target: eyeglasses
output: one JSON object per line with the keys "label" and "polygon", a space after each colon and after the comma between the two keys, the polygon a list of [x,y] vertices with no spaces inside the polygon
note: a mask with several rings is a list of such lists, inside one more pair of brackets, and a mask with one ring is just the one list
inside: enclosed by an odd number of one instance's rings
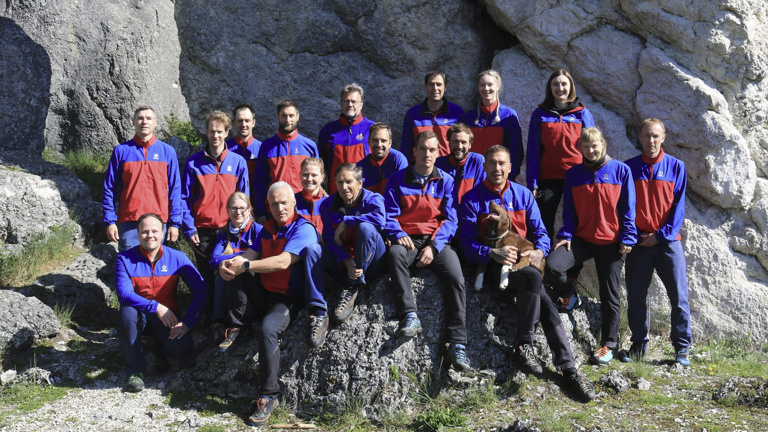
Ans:
{"label": "eyeglasses", "polygon": [[236,213],[243,213],[250,209],[246,208],[248,207],[228,207],[228,211],[229,210]]}
{"label": "eyeglasses", "polygon": [[342,100],[341,103],[347,105],[352,105],[354,106],[359,104],[363,102],[362,101],[350,100]]}

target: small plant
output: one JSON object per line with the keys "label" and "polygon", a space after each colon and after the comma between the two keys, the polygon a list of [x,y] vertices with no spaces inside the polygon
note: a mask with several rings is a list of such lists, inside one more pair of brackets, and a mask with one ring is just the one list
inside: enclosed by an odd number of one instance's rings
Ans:
{"label": "small plant", "polygon": [[171,136],[176,136],[187,142],[192,146],[195,147],[201,143],[201,137],[197,130],[194,127],[191,122],[182,120],[177,117],[173,111],[172,111],[166,119],[169,129],[167,135],[163,138],[167,140]]}
{"label": "small plant", "polygon": [[390,380],[393,381],[398,381],[400,378],[400,373],[398,368],[397,365],[393,364],[390,367]]}
{"label": "small plant", "polygon": [[446,427],[454,427],[465,426],[467,419],[454,408],[443,408],[441,409],[433,409],[417,416],[413,423],[414,430],[428,432],[436,432],[441,430]]}
{"label": "small plant", "polygon": [[107,152],[99,152],[95,153],[84,149],[67,150],[63,154],[59,154],[49,149],[45,149],[43,153],[43,158],[47,161],[62,165],[71,171],[88,185],[93,195],[101,195],[103,188],[104,174],[108,166],[111,154]]}
{"label": "small plant", "polygon": [[71,303],[56,303],[53,308],[54,312],[63,328],[67,328],[73,323],[72,318],[73,313],[75,309],[75,304]]}

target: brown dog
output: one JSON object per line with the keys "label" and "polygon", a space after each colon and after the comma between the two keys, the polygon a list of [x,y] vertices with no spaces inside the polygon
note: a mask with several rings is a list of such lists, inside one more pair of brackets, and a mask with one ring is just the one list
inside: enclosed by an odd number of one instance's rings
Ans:
{"label": "brown dog", "polygon": [[[518,262],[513,266],[502,265],[499,288],[501,290],[507,289],[508,284],[508,277],[510,272],[515,272],[530,265],[530,261],[529,256],[520,256],[521,253],[534,250],[534,244],[516,233],[511,231],[511,221],[508,214],[501,206],[494,202],[491,202],[489,208],[490,212],[488,216],[490,220],[488,226],[486,234],[483,240],[483,244],[491,248],[500,248],[506,246],[512,246],[517,248]],[[479,290],[482,288],[486,265],[479,265],[474,289]],[[536,268],[543,274],[544,264],[544,259],[543,258]]]}

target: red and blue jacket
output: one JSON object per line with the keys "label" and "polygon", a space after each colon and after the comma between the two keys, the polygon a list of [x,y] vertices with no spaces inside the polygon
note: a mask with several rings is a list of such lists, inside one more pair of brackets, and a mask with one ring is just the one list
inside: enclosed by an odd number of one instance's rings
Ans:
{"label": "red and blue jacket", "polygon": [[185,323],[189,329],[193,328],[207,301],[208,291],[206,284],[198,271],[186,255],[180,251],[161,245],[154,263],[150,262],[147,254],[139,245],[118,254],[115,264],[116,290],[120,305],[131,307],[146,313],[156,313],[158,304],[161,304],[180,316],[176,295],[177,284],[180,275],[192,294],[192,299],[185,316],[181,321]]}
{"label": "red and blue jacket", "polygon": [[228,221],[228,215],[226,209],[227,200],[233,192],[239,191],[249,195],[249,183],[246,162],[241,156],[229,151],[225,148],[219,156],[220,163],[205,150],[194,154],[188,159],[182,179],[182,187],[181,194],[184,207],[183,229],[185,236],[190,237],[197,232],[197,228],[214,229],[222,228]]}
{"label": "red and blue jacket", "polygon": [[403,123],[400,150],[409,160],[413,159],[412,149],[416,138],[420,133],[426,130],[431,130],[437,135],[439,142],[439,152],[440,156],[448,155],[450,151],[447,135],[448,129],[454,124],[459,122],[464,114],[464,110],[459,106],[449,102],[444,98],[443,104],[439,110],[433,113],[429,110],[427,99],[422,103],[411,108],[405,114]]}
{"label": "red and blue jacket", "polygon": [[269,186],[277,181],[284,181],[291,185],[294,193],[301,191],[301,164],[305,158],[320,156],[315,142],[294,130],[291,134],[285,135],[279,132],[262,143],[257,159],[257,167],[254,176],[253,208],[256,215],[268,215],[266,199]]}
{"label": "red and blue jacket", "polygon": [[[267,220],[261,231],[257,241],[250,247],[259,254],[261,259],[277,256],[285,252],[298,256],[307,246],[317,243],[318,235],[313,225],[307,220],[295,213],[293,218],[284,226],[280,227],[274,219]],[[276,293],[304,298],[305,273],[300,262],[284,270],[276,272],[259,274],[263,285],[266,290]]]}
{"label": "red and blue jacket", "polygon": [[[226,141],[226,143],[228,150],[243,157],[246,161],[249,175],[249,187],[253,193],[253,184],[254,174],[257,167],[256,160],[262,143],[251,135],[248,141],[244,142],[239,136],[235,136],[233,139]],[[250,196],[252,203],[253,201],[253,195]]]}
{"label": "red and blue jacket", "polygon": [[485,161],[484,156],[477,153],[469,152],[462,162],[457,162],[452,155],[442,156],[436,160],[435,165],[442,170],[451,175],[454,179],[457,196],[454,205],[459,206],[464,195],[467,192],[484,181],[486,177],[484,166]]}
{"label": "red and blue jacket", "polygon": [[514,180],[520,172],[524,154],[520,121],[515,110],[498,102],[490,107],[479,106],[465,114],[463,122],[471,128],[474,136],[471,150],[484,156],[489,147],[496,145],[502,145],[510,151],[511,169],[508,179]]}
{"label": "red and blue jacket", "polygon": [[650,159],[641,154],[625,162],[632,171],[637,200],[636,209],[636,225],[639,232],[646,233],[655,233],[659,242],[669,242],[680,240],[680,232],[685,216],[685,194],[687,186],[687,177],[685,165],[682,161],[664,153],[663,148],[655,159]]}
{"label": "red and blue jacket", "polygon": [[[136,137],[115,147],[105,174],[103,201],[103,222],[108,225],[136,220],[145,213],[157,213],[170,226],[181,227],[183,215],[183,205],[181,201],[181,193],[180,178],[176,153],[171,146],[159,140],[153,135],[149,140],[142,142]],[[117,205],[119,212],[115,211]]]}
{"label": "red and blue jacket", "polygon": [[445,244],[449,243],[455,234],[457,227],[457,216],[456,207],[453,203],[455,195],[453,178],[435,166],[425,185],[420,184],[413,171],[413,165],[395,173],[389,178],[384,195],[385,210],[386,214],[385,236],[393,242],[402,237],[414,235],[429,235],[437,251],[441,252]]}
{"label": "red and blue jacket", "polygon": [[[323,230],[322,234],[326,248],[332,252],[338,263],[355,256],[354,248],[356,239],[357,229],[361,223],[367,222],[378,228],[380,232],[384,227],[386,219],[383,196],[362,188],[356,200],[350,207],[346,207],[344,202],[336,193],[323,202],[320,209],[323,221]],[[341,222],[345,223],[346,229],[342,245],[337,245],[334,238],[336,229]]]}
{"label": "red and blue jacket", "polygon": [[[231,233],[229,224],[218,231],[217,236],[217,240],[212,253],[210,264],[213,269],[218,269],[221,262],[238,255],[250,248],[257,240],[262,229],[262,225],[250,218],[245,226],[235,234]],[[225,254],[228,245],[231,249],[231,253]]]}
{"label": "red and blue jacket", "polygon": [[592,114],[579,102],[577,106],[561,114],[557,110],[541,105],[532,113],[529,129],[526,157],[526,181],[529,189],[534,190],[538,188],[538,179],[564,179],[566,170],[582,162],[582,155],[578,143],[582,128],[594,127],[595,123]]}
{"label": "red and blue jacket", "polygon": [[637,231],[635,225],[635,207],[636,203],[635,190],[631,171],[627,164],[606,157],[607,161],[597,171],[585,163],[574,166],[566,172],[563,200],[563,226],[557,235],[559,239],[571,240],[574,235],[591,243],[602,245],[619,242],[631,246],[637,242]]}
{"label": "red and blue jacket", "polygon": [[327,200],[328,196],[321,192],[315,196],[307,195],[303,190],[295,194],[296,204],[296,212],[309,221],[314,225],[319,235],[322,235],[323,225],[320,211],[322,203]]}
{"label": "red and blue jacket", "polygon": [[493,185],[486,181],[472,189],[465,195],[459,210],[459,233],[465,256],[472,261],[479,264],[487,264],[490,260],[490,247],[484,245],[483,240],[487,232],[489,221],[490,203],[495,202],[507,211],[511,222],[511,230],[526,239],[530,230],[535,238],[533,241],[536,249],[540,249],[546,257],[551,247],[549,236],[541,219],[540,212],[532,193],[523,186],[509,181],[501,188]]}
{"label": "red and blue jacket", "polygon": [[356,164],[363,169],[363,184],[365,189],[376,193],[383,194],[386,186],[387,180],[392,174],[408,166],[408,162],[405,156],[396,149],[390,148],[388,154],[380,161],[374,160],[370,154]]}
{"label": "red and blue jacket", "polygon": [[[343,116],[338,120],[326,124],[320,131],[317,143],[329,177],[333,180],[337,167],[346,162],[355,164],[371,153],[368,143],[369,127],[375,123],[371,120],[365,118],[360,113],[351,123]],[[329,195],[336,192],[335,182],[331,181],[329,187]]]}

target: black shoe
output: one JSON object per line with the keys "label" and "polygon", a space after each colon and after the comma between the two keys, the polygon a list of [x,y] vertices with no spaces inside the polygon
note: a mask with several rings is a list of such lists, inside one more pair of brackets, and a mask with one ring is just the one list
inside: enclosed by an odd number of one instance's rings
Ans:
{"label": "black shoe", "polygon": [[274,409],[279,405],[277,399],[275,398],[265,396],[261,396],[256,403],[256,409],[253,414],[250,415],[248,419],[248,424],[255,427],[261,426],[268,421]]}
{"label": "black shoe", "polygon": [[527,373],[540,374],[544,371],[536,359],[534,349],[532,344],[523,344],[517,348],[517,359],[520,369]]}
{"label": "black shoe", "polygon": [[219,344],[226,336],[226,332],[227,328],[225,324],[217,321],[213,323],[212,328],[212,335],[214,343]]}
{"label": "black shoe", "polygon": [[313,348],[317,348],[321,347],[324,343],[326,338],[327,331],[329,323],[328,314],[322,316],[318,316],[312,315],[310,318],[310,342]]}
{"label": "black shoe", "polygon": [[644,342],[632,342],[630,349],[627,351],[621,350],[616,357],[618,360],[624,363],[629,363],[635,360],[639,360],[645,357],[647,346],[647,342],[643,341]]}
{"label": "black shoe", "polygon": [[418,334],[422,332],[422,328],[420,320],[416,315],[411,316],[407,315],[401,322],[396,333],[397,337],[413,337]]}
{"label": "black shoe", "polygon": [[135,374],[131,374],[128,379],[125,386],[124,391],[131,392],[135,393],[140,392],[144,389],[144,373],[137,373]]}
{"label": "black shoe", "polygon": [[240,335],[244,335],[248,333],[248,328],[232,327],[225,330],[225,337],[223,341],[218,345],[218,352],[225,352],[234,345]]}
{"label": "black shoe", "polygon": [[458,344],[452,344],[449,348],[446,353],[445,358],[450,365],[454,367],[455,370],[462,371],[467,371],[472,369],[466,355],[466,349],[464,345]]}
{"label": "black shoe", "polygon": [[564,378],[566,385],[579,396],[579,398],[585,402],[588,402],[596,398],[596,393],[593,385],[589,382],[585,376],[577,372],[563,377]]}
{"label": "black shoe", "polygon": [[354,310],[355,303],[358,292],[358,288],[354,285],[350,285],[341,291],[338,304],[334,312],[334,316],[337,322],[342,323],[350,317]]}

